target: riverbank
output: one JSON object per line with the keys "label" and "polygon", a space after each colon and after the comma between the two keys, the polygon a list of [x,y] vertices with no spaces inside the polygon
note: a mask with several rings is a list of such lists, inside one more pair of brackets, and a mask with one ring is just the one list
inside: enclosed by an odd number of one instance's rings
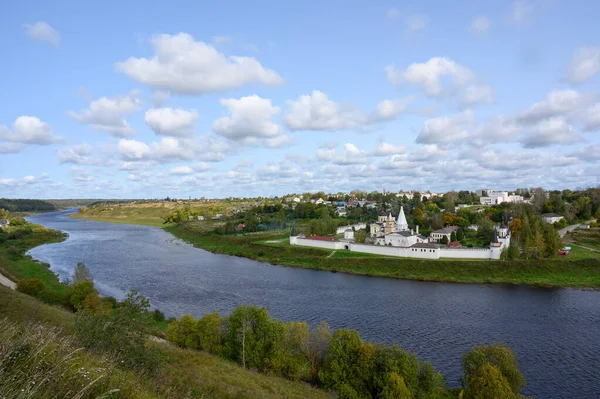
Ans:
{"label": "riverbank", "polygon": [[[278,265],[380,277],[426,281],[480,284],[522,284],[547,287],[600,288],[600,253],[579,247],[574,247],[568,258],[555,258],[540,260],[521,260],[503,261],[443,259],[433,261],[379,256],[341,251],[334,252],[322,249],[293,246],[288,245],[288,233],[280,231],[231,235],[219,235],[211,233],[216,225],[211,221],[203,222],[186,222],[176,225],[160,225],[164,230],[197,247],[215,253],[243,257]],[[97,221],[138,224],[158,227],[158,220],[147,213],[143,213],[144,217],[128,218],[120,211],[117,216],[107,212],[102,215],[72,214],[73,218]]]}
{"label": "riverbank", "polygon": [[62,242],[67,238],[66,234],[60,231],[48,229],[40,225],[32,224],[28,224],[25,226],[9,228],[6,233],[7,235],[6,240],[0,244],[0,274],[14,282],[26,278],[38,278],[43,281],[45,286],[50,294],[59,297],[63,297],[66,292],[67,288],[64,284],[61,284],[56,274],[51,271],[48,265],[39,262],[35,260],[30,256],[26,255],[27,251],[35,247],[46,244]]}
{"label": "riverbank", "polygon": [[165,230],[197,247],[216,253],[244,257],[273,264],[371,276],[427,281],[488,284],[524,284],[547,287],[600,288],[600,258],[589,255],[594,253],[578,248],[574,249],[571,260],[561,259],[494,261],[442,259],[433,261],[373,256],[357,253],[338,251],[331,256],[332,251],[315,248],[289,246],[285,232],[255,233],[223,236],[205,232],[197,223],[183,223],[178,225],[166,227]]}

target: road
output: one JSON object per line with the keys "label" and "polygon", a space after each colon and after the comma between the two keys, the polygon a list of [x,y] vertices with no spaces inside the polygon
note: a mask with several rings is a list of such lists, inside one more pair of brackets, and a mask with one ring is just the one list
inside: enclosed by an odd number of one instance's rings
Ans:
{"label": "road", "polygon": [[0,275],[0,284],[5,286],[11,289],[16,289],[16,284],[12,281],[1,274]]}
{"label": "road", "polygon": [[576,229],[583,225],[581,224],[577,224],[569,226],[568,226],[558,231],[559,236],[562,238],[568,233],[571,231]]}

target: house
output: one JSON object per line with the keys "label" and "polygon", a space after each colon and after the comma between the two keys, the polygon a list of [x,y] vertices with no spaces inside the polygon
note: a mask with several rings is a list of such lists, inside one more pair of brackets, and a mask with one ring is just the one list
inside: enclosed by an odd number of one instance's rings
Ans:
{"label": "house", "polygon": [[456,226],[448,226],[441,229],[435,231],[430,234],[429,239],[430,242],[439,242],[444,238],[442,237],[446,237],[449,243],[451,240],[451,235],[454,231],[455,234],[458,229],[459,228]]}
{"label": "house", "polygon": [[346,210],[345,206],[338,206],[336,209],[337,214],[341,217],[346,216],[347,213]]}
{"label": "house", "polygon": [[235,228],[236,231],[242,231],[244,229],[245,225],[244,223],[239,223]]}
{"label": "house", "polygon": [[197,216],[197,220],[200,221],[204,221],[205,219],[205,217],[203,216]]}
{"label": "house", "polygon": [[302,200],[298,197],[294,197],[296,198],[293,198],[293,202],[296,203],[300,203],[301,201]]}
{"label": "house", "polygon": [[564,217],[555,213],[544,213],[546,214],[542,214],[542,219],[544,222],[552,224],[558,222],[563,219],[564,219]]}
{"label": "house", "polygon": [[491,205],[500,204],[505,202],[510,203],[523,203],[524,201],[523,196],[510,194],[506,191],[488,191],[487,194],[489,195],[480,197],[480,203],[484,205]]}

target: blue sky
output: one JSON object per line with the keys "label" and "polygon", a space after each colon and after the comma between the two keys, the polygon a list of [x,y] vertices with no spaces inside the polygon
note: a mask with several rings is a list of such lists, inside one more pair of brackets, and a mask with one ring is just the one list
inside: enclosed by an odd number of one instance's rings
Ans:
{"label": "blue sky", "polygon": [[292,2],[192,1],[14,2],[0,6],[0,51],[4,56],[0,68],[0,197],[68,198],[211,197],[277,195],[291,192],[420,189],[438,191],[486,187],[511,190],[519,187],[572,188],[600,185],[600,39],[595,18],[600,12],[600,4],[581,0],[475,1],[425,1],[413,2],[315,1]]}

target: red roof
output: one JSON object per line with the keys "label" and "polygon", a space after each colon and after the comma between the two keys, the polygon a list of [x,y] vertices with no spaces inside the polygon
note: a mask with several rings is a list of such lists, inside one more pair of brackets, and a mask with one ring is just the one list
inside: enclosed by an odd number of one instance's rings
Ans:
{"label": "red roof", "polygon": [[307,238],[307,239],[323,241],[337,241],[337,239],[333,237],[321,236],[312,235],[305,238]]}
{"label": "red roof", "polygon": [[448,247],[459,247],[463,245],[459,242],[457,241],[453,241],[455,242],[450,242],[448,245]]}

